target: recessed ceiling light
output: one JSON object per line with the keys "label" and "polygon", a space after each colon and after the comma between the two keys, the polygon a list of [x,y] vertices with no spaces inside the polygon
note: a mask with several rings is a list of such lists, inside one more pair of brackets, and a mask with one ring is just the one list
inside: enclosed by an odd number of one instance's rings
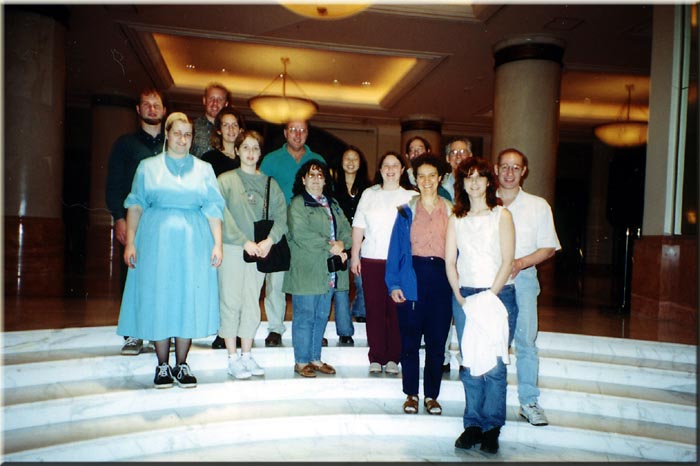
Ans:
{"label": "recessed ceiling light", "polygon": [[363,81],[361,84],[361,85],[366,87],[371,85],[371,82],[367,81]]}
{"label": "recessed ceiling light", "polygon": [[551,21],[544,25],[543,29],[553,31],[570,31],[576,28],[584,22],[584,20],[578,18],[560,17],[556,17]]}
{"label": "recessed ceiling light", "polygon": [[227,71],[226,68],[222,68],[221,71],[222,72],[226,72]]}
{"label": "recessed ceiling light", "polygon": [[340,84],[339,80],[337,79],[333,79],[332,84],[335,86],[339,86]]}
{"label": "recessed ceiling light", "polygon": [[188,64],[184,66],[188,69],[194,69],[196,68],[194,64]]}

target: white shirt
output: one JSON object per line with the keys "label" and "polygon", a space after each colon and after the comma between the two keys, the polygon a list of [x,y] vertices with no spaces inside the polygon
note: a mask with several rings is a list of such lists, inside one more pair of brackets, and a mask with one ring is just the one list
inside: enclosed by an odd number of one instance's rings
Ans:
{"label": "white shirt", "polygon": [[357,207],[352,226],[364,229],[364,239],[360,252],[361,257],[375,259],[387,260],[390,238],[397,213],[397,207],[406,203],[414,196],[419,193],[407,190],[401,187],[396,190],[383,190],[380,185],[374,185],[363,192]]}
{"label": "white shirt", "polygon": [[497,358],[501,357],[505,365],[509,364],[508,343],[509,331],[507,310],[498,297],[489,290],[466,297],[462,308],[466,317],[466,322],[461,342],[462,354],[462,367],[469,367],[472,376],[479,376],[491,370],[497,363]]}
{"label": "white shirt", "polygon": [[[505,208],[501,206],[497,206],[486,215],[469,215],[459,218],[455,218],[454,224],[457,247],[459,252],[456,265],[458,274],[460,287],[490,288],[502,264],[502,256],[500,244],[500,222],[501,214]],[[510,284],[514,281],[509,278],[506,284]]]}
{"label": "white shirt", "polygon": [[557,236],[550,207],[546,200],[540,197],[527,193],[521,187],[518,194],[507,208],[512,214],[515,230],[515,259],[520,258],[528,255],[541,248],[554,248],[560,250],[561,246]]}

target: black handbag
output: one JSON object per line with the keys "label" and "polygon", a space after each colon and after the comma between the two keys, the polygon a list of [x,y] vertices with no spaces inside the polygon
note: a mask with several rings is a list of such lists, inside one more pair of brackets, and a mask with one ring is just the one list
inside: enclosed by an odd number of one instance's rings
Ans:
{"label": "black handbag", "polygon": [[[249,255],[244,249],[243,254],[243,258],[245,262],[256,262],[258,271],[264,273],[276,272],[289,270],[290,266],[291,255],[288,243],[285,234],[281,239],[272,246],[267,256],[263,258]],[[263,209],[263,219],[258,221],[254,222],[254,239],[256,243],[261,241],[267,238],[275,222],[268,219],[268,215],[270,188],[270,177],[267,178],[266,191]]]}

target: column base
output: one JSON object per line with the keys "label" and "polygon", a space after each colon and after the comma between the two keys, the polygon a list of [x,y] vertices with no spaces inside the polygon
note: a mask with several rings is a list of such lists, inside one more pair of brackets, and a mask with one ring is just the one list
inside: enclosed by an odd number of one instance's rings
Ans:
{"label": "column base", "polygon": [[697,295],[697,237],[683,236],[645,236],[635,241],[632,274],[631,301],[631,312],[665,321],[669,320],[684,325],[697,327],[698,300]]}

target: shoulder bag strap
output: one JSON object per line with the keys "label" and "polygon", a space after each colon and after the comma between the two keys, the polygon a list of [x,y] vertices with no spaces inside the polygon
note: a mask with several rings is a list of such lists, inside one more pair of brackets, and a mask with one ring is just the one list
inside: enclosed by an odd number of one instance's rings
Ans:
{"label": "shoulder bag strap", "polygon": [[271,177],[268,176],[266,186],[266,191],[263,209],[264,213],[264,220],[267,220],[268,218],[269,199],[270,191]]}

